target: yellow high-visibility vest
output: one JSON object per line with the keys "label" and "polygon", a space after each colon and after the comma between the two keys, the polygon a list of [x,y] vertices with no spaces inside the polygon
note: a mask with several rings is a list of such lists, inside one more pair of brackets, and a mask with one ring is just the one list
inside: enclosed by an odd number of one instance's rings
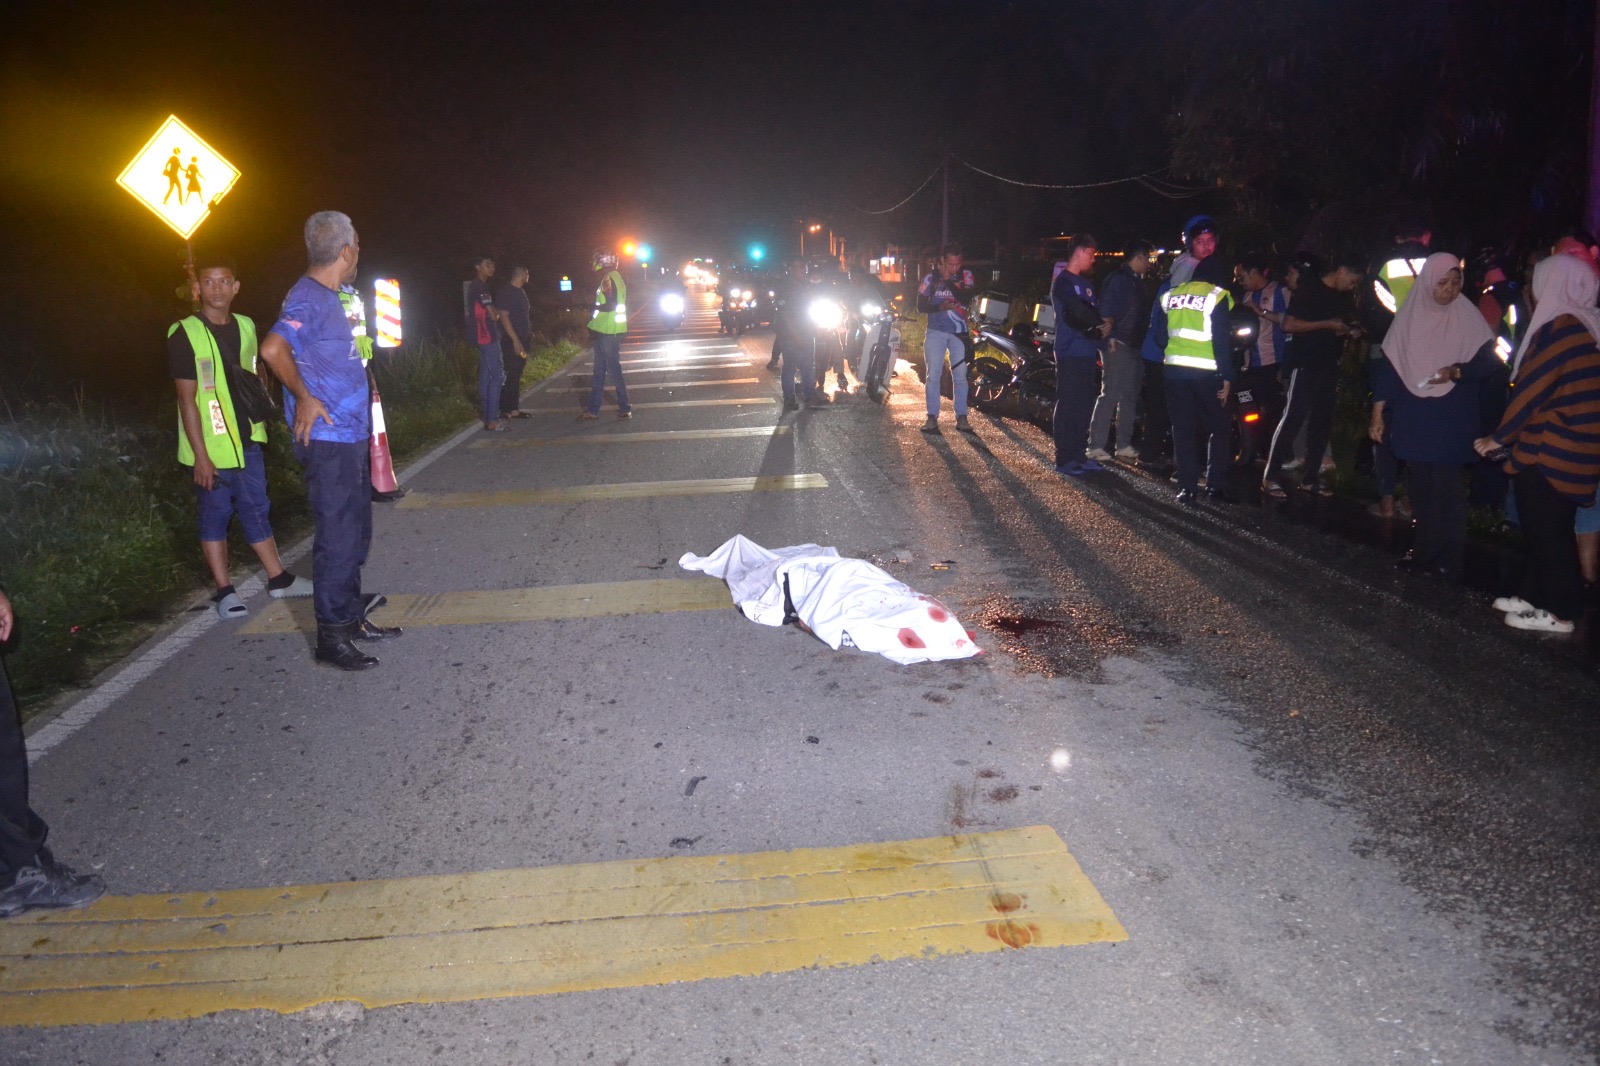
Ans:
{"label": "yellow high-visibility vest", "polygon": [[627,332],[626,304],[626,285],[619,271],[611,270],[604,276],[613,282],[615,297],[615,308],[607,312],[600,309],[605,300],[603,285],[605,278],[597,288],[595,296],[595,309],[588,327],[591,331],[608,335],[623,334]]}
{"label": "yellow high-visibility vest", "polygon": [[1234,301],[1226,289],[1204,281],[1190,281],[1171,289],[1163,298],[1163,308],[1167,317],[1168,341],[1163,359],[1165,365],[1218,372],[1213,341],[1212,315],[1219,303],[1226,301],[1225,306],[1231,309]]}
{"label": "yellow high-visibility vest", "polygon": [[1392,314],[1397,312],[1404,302],[1426,262],[1426,257],[1417,258],[1395,257],[1384,263],[1373,282],[1374,294],[1382,306]]}
{"label": "yellow high-visibility vest", "polygon": [[[195,356],[197,389],[195,399],[208,457],[218,469],[241,469],[244,465],[244,441],[240,431],[220,351],[209,329],[199,317],[192,315],[170,326],[168,337],[182,327]],[[246,316],[234,315],[240,330],[240,364],[247,373],[255,373],[258,345],[254,322]],[[178,417],[178,459],[183,465],[194,466],[195,454],[184,428],[180,411]],[[267,441],[266,426],[260,422],[252,422],[249,428],[249,440],[258,443]]]}

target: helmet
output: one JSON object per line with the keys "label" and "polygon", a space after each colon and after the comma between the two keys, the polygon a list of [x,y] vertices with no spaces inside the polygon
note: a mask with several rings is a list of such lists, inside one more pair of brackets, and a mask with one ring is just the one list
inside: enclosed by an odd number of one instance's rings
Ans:
{"label": "helmet", "polygon": [[597,248],[592,253],[591,260],[593,269],[597,271],[615,269],[618,263],[618,259],[615,253],[604,249]]}
{"label": "helmet", "polygon": [[1192,217],[1185,223],[1182,233],[1182,242],[1186,248],[1190,247],[1194,239],[1202,233],[1209,232],[1216,236],[1218,231],[1214,221],[1209,215],[1198,215]]}

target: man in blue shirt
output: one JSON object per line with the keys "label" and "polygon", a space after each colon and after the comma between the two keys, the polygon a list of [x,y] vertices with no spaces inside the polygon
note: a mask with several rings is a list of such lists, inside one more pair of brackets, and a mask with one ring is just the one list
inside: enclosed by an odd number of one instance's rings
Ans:
{"label": "man in blue shirt", "polygon": [[382,596],[362,597],[360,572],[369,551],[371,536],[371,493],[369,479],[370,394],[366,372],[339,297],[339,286],[355,279],[360,241],[347,214],[327,210],[311,216],[304,227],[309,267],[284,300],[279,319],[260,344],[260,356],[283,383],[285,414],[292,428],[296,456],[303,466],[314,524],[313,565],[315,580],[314,604],[318,627],[315,660],[351,671],[375,667],[379,660],[362,652],[352,641],[399,637],[400,629],[374,626],[365,615],[383,602]]}
{"label": "man in blue shirt", "polygon": [[1075,477],[1105,469],[1100,463],[1087,457],[1086,448],[1092,410],[1099,391],[1096,379],[1102,343],[1114,323],[1099,312],[1090,275],[1098,245],[1093,235],[1079,234],[1069,239],[1066,251],[1066,267],[1055,279],[1050,290],[1057,331],[1055,346],[1057,377],[1057,392],[1052,427],[1055,449],[1055,469],[1059,474]]}

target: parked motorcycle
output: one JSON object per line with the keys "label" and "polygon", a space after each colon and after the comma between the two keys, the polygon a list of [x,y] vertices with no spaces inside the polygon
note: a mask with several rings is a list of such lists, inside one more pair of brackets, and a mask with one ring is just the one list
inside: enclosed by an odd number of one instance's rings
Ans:
{"label": "parked motorcycle", "polygon": [[860,378],[869,398],[875,402],[885,403],[888,395],[888,381],[893,374],[900,355],[901,333],[895,325],[900,316],[893,307],[871,299],[863,301],[859,309],[863,339],[857,363]]}

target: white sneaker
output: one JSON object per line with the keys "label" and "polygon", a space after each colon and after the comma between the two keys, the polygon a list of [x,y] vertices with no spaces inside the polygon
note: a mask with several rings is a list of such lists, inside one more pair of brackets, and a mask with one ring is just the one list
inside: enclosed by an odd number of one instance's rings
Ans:
{"label": "white sneaker", "polygon": [[1130,446],[1117,449],[1114,454],[1116,458],[1126,460],[1137,460],[1139,453],[1136,448]]}
{"label": "white sneaker", "polygon": [[1098,461],[1108,461],[1112,458],[1111,454],[1103,448],[1093,448],[1088,450],[1086,454],[1088,458]]}
{"label": "white sneaker", "polygon": [[1538,609],[1516,614],[1506,614],[1505,623],[1511,627],[1524,630],[1557,634],[1571,634],[1575,627],[1573,622],[1562,620],[1552,615],[1547,611]]}
{"label": "white sneaker", "polygon": [[1286,471],[1291,471],[1300,469],[1304,464],[1303,459],[1296,457],[1282,464],[1282,469]]}
{"label": "white sneaker", "polygon": [[1493,602],[1494,609],[1509,614],[1520,614],[1535,611],[1535,606],[1519,597],[1510,596],[1496,598]]}

